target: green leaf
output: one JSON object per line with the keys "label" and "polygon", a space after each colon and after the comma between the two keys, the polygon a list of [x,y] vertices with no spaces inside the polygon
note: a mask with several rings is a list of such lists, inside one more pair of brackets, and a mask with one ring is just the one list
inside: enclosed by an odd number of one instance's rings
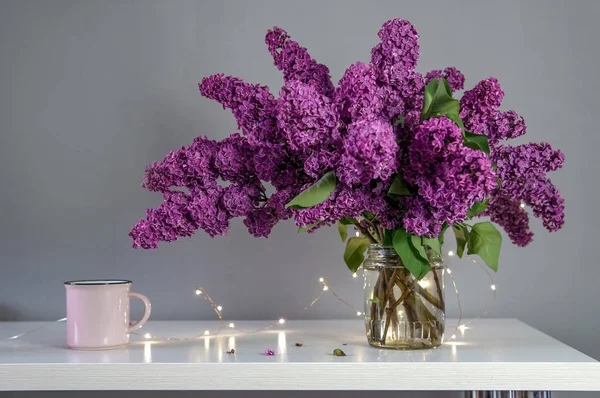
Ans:
{"label": "green leaf", "polygon": [[371,299],[368,300],[373,303],[378,304],[380,303],[379,299],[376,297],[375,297]]}
{"label": "green leaf", "polygon": [[305,227],[299,227],[297,232],[300,233],[305,232],[315,227],[318,224],[310,224]]}
{"label": "green leaf", "polygon": [[334,349],[333,351],[333,355],[336,356],[346,356],[346,355],[343,350],[339,349]]}
{"label": "green leaf", "polygon": [[339,220],[337,224],[338,228],[338,231],[342,242],[345,242],[347,237],[347,233],[348,225],[346,224],[344,224],[340,221]]}
{"label": "green leaf", "polygon": [[437,79],[433,79],[424,87],[424,102],[422,111],[421,115],[421,119],[424,120],[426,115],[429,113],[429,110],[434,99],[435,94],[437,90],[439,83]]}
{"label": "green leaf", "polygon": [[362,213],[362,214],[365,219],[369,221],[373,221],[377,216],[374,214],[366,211]]}
{"label": "green leaf", "polygon": [[405,266],[415,278],[420,279],[426,275],[431,268],[428,262],[422,258],[410,242],[411,239],[409,234],[402,228],[399,228],[395,230],[393,237],[393,246],[396,252],[400,257]]}
{"label": "green leaf", "polygon": [[309,208],[319,204],[328,199],[333,192],[336,186],[336,175],[331,171],[329,171],[319,180],[314,184],[299,194],[288,203],[286,204],[285,208],[291,207],[296,209]]}
{"label": "green leaf", "polygon": [[458,114],[450,114],[446,116],[453,121],[460,127],[463,132],[463,138],[464,136],[464,125]]}
{"label": "green leaf", "polygon": [[497,272],[502,239],[501,234],[491,222],[481,222],[474,225],[469,233],[468,242],[468,254],[478,254],[482,259],[493,271]]}
{"label": "green leaf", "polygon": [[429,247],[431,250],[439,255],[441,255],[441,244],[439,239],[437,238],[432,238],[422,237],[422,244],[425,246]]}
{"label": "green leaf", "polygon": [[349,225],[358,223],[359,222],[355,219],[350,217],[345,216],[344,215],[340,221],[339,219],[339,222],[345,225]]}
{"label": "green leaf", "polygon": [[404,181],[399,172],[394,178],[392,183],[388,191],[388,196],[393,198],[397,198],[397,196],[409,196],[414,194],[408,187]]}
{"label": "green leaf", "polygon": [[391,247],[393,244],[393,230],[384,229],[384,238],[383,245],[386,246]]}
{"label": "green leaf", "polygon": [[422,238],[419,236],[411,234],[410,237],[410,242],[413,248],[418,252],[422,259],[427,260],[428,260],[427,254],[425,248],[422,243]]}
{"label": "green leaf", "polygon": [[369,239],[364,237],[353,237],[348,240],[344,254],[344,260],[349,269],[353,272],[356,272],[363,262],[365,258],[364,253],[370,243]]}
{"label": "green leaf", "polygon": [[469,237],[469,233],[468,229],[466,225],[462,223],[455,223],[452,228],[456,239],[457,247],[457,253],[456,253],[459,258],[463,257],[465,247],[467,243]]}
{"label": "green leaf", "polygon": [[452,97],[452,90],[448,82],[445,78],[441,78],[443,79],[440,79],[444,89],[445,89],[448,96]]}
{"label": "green leaf", "polygon": [[467,211],[467,215],[470,219],[471,218],[480,213],[486,210],[487,207],[489,202],[489,199],[485,199],[484,201],[476,201],[473,206],[469,209]]}
{"label": "green leaf", "polygon": [[489,145],[487,136],[482,134],[475,134],[464,130],[463,137],[463,144],[468,147],[476,150],[480,150],[487,154],[491,153],[490,152]]}
{"label": "green leaf", "polygon": [[444,243],[444,236],[446,231],[449,227],[449,226],[445,221],[442,226],[441,232],[440,232],[439,236],[438,240],[439,238],[440,245],[443,245]]}
{"label": "green leaf", "polygon": [[[433,117],[438,117],[444,115],[454,115],[458,116],[460,112],[460,102],[452,97],[452,93],[448,83],[445,79],[440,79],[440,83],[436,86],[435,84],[430,87],[431,91],[435,85],[436,89],[429,105],[425,108],[426,103],[424,101],[424,107],[420,118],[423,120]],[[438,80],[433,78],[432,82]],[[425,87],[427,88],[431,83],[431,82]]]}

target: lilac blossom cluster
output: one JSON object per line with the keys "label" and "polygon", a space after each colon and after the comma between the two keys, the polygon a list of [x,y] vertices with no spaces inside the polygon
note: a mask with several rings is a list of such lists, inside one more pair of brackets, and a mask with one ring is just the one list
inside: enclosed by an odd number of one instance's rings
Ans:
{"label": "lilac blossom cluster", "polygon": [[[464,75],[454,67],[431,71],[424,77],[415,70],[419,56],[418,32],[407,20],[395,19],[385,23],[379,32],[380,42],[372,49],[370,63],[355,63],[347,69],[336,87],[332,84],[328,68],[315,60],[281,28],[275,27],[267,32],[265,42],[277,68],[283,72],[284,84],[276,98],[266,86],[247,83],[239,78],[218,74],[204,78],[198,86],[202,95],[217,102],[234,114],[240,131],[219,142],[201,137],[147,167],[142,187],[162,194],[163,202],[145,215],[130,232],[134,247],[155,248],[160,241],[168,242],[193,235],[200,228],[212,236],[227,234],[232,218],[241,217],[250,234],[257,237],[268,237],[277,222],[293,217],[297,226],[313,231],[344,218],[356,219],[357,227],[366,227],[369,222],[389,231],[402,227],[411,234],[436,238],[445,227],[468,219],[468,210],[478,201],[490,200],[484,214],[503,227],[514,243],[524,246],[532,240],[527,213],[522,204],[529,206],[550,232],[558,229],[564,224],[564,201],[545,173],[562,167],[564,155],[544,143],[510,147],[500,142],[526,134],[523,118],[513,111],[499,111],[504,94],[497,80],[490,77],[464,93],[460,101],[460,116],[466,131],[487,136],[491,154],[464,145],[462,128],[445,116],[422,118],[425,84],[434,79],[445,79],[453,92],[464,89]],[[285,208],[293,198],[313,185],[328,172],[335,172],[337,185],[330,196],[317,205],[306,208]],[[399,197],[390,194],[390,187],[400,178],[411,192]]]}
{"label": "lilac blossom cluster", "polygon": [[465,80],[464,76],[459,70],[454,67],[448,67],[443,70],[433,70],[426,74],[425,79],[426,84],[435,78],[439,80],[443,78],[447,81],[453,92],[463,89]]}
{"label": "lilac blossom cluster", "polygon": [[444,116],[424,121],[413,130],[414,135],[413,140],[408,149],[408,163],[402,166],[404,180],[418,188],[417,195],[404,197],[404,203],[406,210],[403,219],[404,228],[410,233],[431,237],[438,236],[444,223],[451,225],[466,219],[468,210],[477,201],[481,201],[488,197],[496,186],[496,176],[493,170],[491,160],[481,151],[472,149],[464,146],[461,129],[451,120]]}
{"label": "lilac blossom cluster", "polygon": [[[460,101],[461,108],[460,116],[466,128],[474,133],[487,135],[489,141],[492,161],[497,165],[497,172],[500,182],[499,187],[494,192],[490,201],[490,209],[484,214],[489,214],[492,220],[501,225],[516,245],[524,246],[531,242],[532,235],[529,229],[527,215],[521,204],[531,207],[535,216],[542,219],[543,224],[548,231],[556,231],[564,225],[564,200],[559,191],[546,176],[547,172],[554,171],[562,167],[564,162],[564,154],[558,150],[554,150],[548,143],[533,143],[516,146],[503,145],[501,141],[518,137],[526,133],[526,128],[523,118],[512,110],[504,112],[499,110],[504,94],[498,81],[492,77],[478,83],[473,89],[466,91]],[[515,202],[519,204],[520,212],[514,209]],[[497,197],[503,198],[498,200],[493,200]]]}

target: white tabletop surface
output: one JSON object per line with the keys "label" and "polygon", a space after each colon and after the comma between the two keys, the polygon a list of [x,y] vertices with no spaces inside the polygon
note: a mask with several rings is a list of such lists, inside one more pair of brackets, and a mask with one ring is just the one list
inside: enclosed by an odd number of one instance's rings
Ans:
{"label": "white tabletop surface", "polygon": [[[399,351],[371,348],[366,343],[363,323],[359,320],[290,321],[271,330],[253,334],[243,334],[226,328],[218,335],[185,342],[164,342],[148,341],[140,336],[132,336],[132,342],[125,348],[106,351],[77,351],[68,349],[65,344],[65,324],[60,322],[11,342],[5,338],[35,327],[41,323],[8,322],[0,323],[0,390],[600,390],[600,363],[576,350],[514,319],[485,319],[474,322],[462,333],[458,330],[455,340],[433,350]],[[218,330],[218,323],[207,321],[188,321],[184,322],[150,322],[139,332],[183,337]],[[235,323],[237,327],[252,329],[263,326],[269,322],[242,321]],[[341,348],[348,356],[338,357],[331,355],[335,348]],[[453,333],[454,324],[451,319],[447,324],[447,332]],[[275,351],[275,356],[264,356],[267,347]],[[227,354],[232,347],[236,354]]]}

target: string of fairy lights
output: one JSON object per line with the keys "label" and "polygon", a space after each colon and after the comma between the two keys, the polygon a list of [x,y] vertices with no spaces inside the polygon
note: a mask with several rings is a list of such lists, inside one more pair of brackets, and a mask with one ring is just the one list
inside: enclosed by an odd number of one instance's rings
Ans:
{"label": "string of fairy lights", "polygon": [[[227,321],[223,315],[223,306],[216,303],[203,287],[197,287],[194,291],[195,296],[206,300],[215,313],[219,321],[218,329],[212,331],[207,329],[192,336],[184,337],[163,336],[150,333],[131,332],[149,341],[188,341],[210,336],[215,336],[226,330],[233,330],[240,333],[249,334],[257,333],[271,329],[284,324],[288,321],[296,318],[310,310],[317,302],[327,294],[331,295],[338,301],[346,306],[358,316],[362,316],[363,312],[339,295],[331,286],[326,277],[319,277],[318,282],[321,286],[320,291],[309,304],[296,313],[286,317],[282,317],[275,321],[256,329],[249,330],[238,327],[234,322]],[[480,267],[485,273],[489,282],[489,287],[492,292],[492,299],[481,314],[463,323],[463,310],[458,287],[451,269],[444,262],[444,268],[451,281],[456,296],[459,313],[458,320],[452,334],[443,341],[447,342],[456,338],[456,334],[459,330],[463,334],[468,325],[488,314],[496,300],[496,286],[491,273],[486,267],[470,256],[466,256],[470,261]],[[49,323],[6,338],[8,340],[15,340],[49,326],[52,324],[66,321],[65,317]],[[455,257],[454,251],[447,251],[447,259]],[[355,272],[351,277],[356,278],[359,277]]]}

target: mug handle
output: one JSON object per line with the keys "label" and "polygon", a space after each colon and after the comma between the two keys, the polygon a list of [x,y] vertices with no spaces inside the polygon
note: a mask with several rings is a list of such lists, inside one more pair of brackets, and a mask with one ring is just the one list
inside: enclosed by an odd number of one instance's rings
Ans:
{"label": "mug handle", "polygon": [[128,333],[136,330],[142,327],[148,320],[151,313],[151,303],[147,297],[139,293],[131,292],[129,294],[129,298],[135,298],[139,299],[143,302],[145,307],[144,314],[141,320],[131,325],[128,329]]}

